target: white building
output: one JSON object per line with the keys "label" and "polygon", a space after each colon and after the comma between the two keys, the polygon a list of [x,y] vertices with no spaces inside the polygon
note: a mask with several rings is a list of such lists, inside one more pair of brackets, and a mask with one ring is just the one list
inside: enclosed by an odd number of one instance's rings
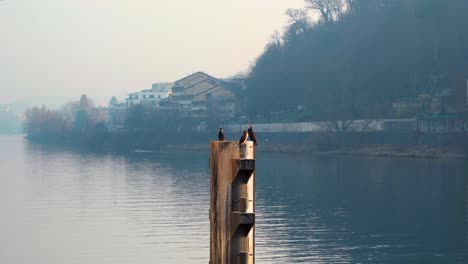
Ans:
{"label": "white building", "polygon": [[138,104],[143,104],[150,105],[155,107],[159,107],[159,101],[169,96],[169,92],[161,91],[157,91],[154,89],[149,89],[147,90],[143,90],[139,92],[129,94],[128,98],[125,101],[127,107],[129,107]]}

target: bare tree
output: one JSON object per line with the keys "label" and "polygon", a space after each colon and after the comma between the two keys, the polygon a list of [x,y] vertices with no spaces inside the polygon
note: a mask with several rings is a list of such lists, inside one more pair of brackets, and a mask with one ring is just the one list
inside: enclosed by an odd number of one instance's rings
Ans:
{"label": "bare tree", "polygon": [[291,24],[297,24],[302,30],[306,30],[309,25],[309,17],[306,10],[304,9],[295,9],[289,8],[291,9],[287,9],[285,13],[288,17]]}
{"label": "bare tree", "polygon": [[322,20],[327,24],[334,21],[338,19],[339,16],[346,6],[344,1],[342,0],[305,0],[306,5],[306,9],[312,10],[320,13],[321,17]]}
{"label": "bare tree", "polygon": [[273,34],[272,34],[270,38],[269,45],[275,46],[276,47],[280,47],[282,46],[282,42],[281,33],[277,30],[275,30]]}
{"label": "bare tree", "polygon": [[114,96],[110,99],[109,104],[109,106],[113,107],[118,105],[119,103],[116,97]]}
{"label": "bare tree", "polygon": [[65,119],[65,120],[74,121],[76,114],[80,109],[80,102],[78,101],[72,101],[68,102],[62,106],[60,108],[58,112],[60,113],[61,117]]}

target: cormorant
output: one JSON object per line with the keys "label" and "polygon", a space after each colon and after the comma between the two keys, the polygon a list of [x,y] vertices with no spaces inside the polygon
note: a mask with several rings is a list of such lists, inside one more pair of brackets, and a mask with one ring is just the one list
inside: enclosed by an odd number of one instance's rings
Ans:
{"label": "cormorant", "polygon": [[249,124],[248,133],[249,137],[253,142],[256,147],[257,145],[256,135],[255,132],[253,130],[252,126],[250,125]]}
{"label": "cormorant", "polygon": [[223,132],[223,128],[219,128],[218,136],[218,140],[221,141],[225,141],[225,136]]}
{"label": "cormorant", "polygon": [[244,130],[243,133],[242,137],[240,139],[238,144],[236,145],[238,146],[246,142],[248,137],[248,132]]}

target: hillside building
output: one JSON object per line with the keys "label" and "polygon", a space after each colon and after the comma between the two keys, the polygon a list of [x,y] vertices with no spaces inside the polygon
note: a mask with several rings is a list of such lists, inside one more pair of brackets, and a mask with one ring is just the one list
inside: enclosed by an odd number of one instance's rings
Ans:
{"label": "hillside building", "polygon": [[177,112],[180,116],[196,118],[203,118],[210,117],[218,119],[231,119],[236,117],[239,111],[239,103],[241,99],[240,95],[242,87],[236,83],[233,83],[220,80],[203,72],[198,72],[174,82],[172,89],[172,95],[169,100],[163,103],[163,109],[170,110]]}

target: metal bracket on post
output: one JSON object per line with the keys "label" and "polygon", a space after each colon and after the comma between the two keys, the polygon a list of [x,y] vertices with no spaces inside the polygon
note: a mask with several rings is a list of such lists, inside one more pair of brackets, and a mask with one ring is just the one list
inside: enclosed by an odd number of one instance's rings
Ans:
{"label": "metal bracket on post", "polygon": [[211,192],[210,201],[210,264],[254,264],[254,249],[255,211],[255,153],[253,142],[247,141],[239,146],[233,141],[227,142],[211,141],[210,166],[210,188]]}

